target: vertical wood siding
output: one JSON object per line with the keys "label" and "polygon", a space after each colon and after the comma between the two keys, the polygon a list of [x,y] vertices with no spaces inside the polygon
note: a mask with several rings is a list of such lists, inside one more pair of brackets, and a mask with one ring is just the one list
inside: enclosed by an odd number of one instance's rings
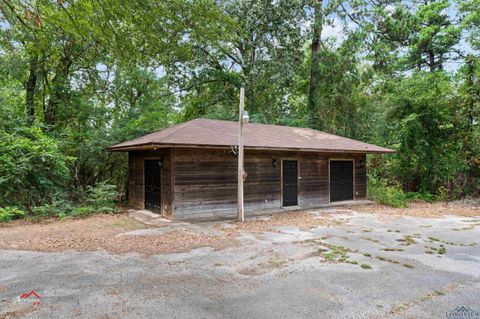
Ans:
{"label": "vertical wood siding", "polygon": [[[282,198],[281,159],[290,159],[297,160],[299,172],[298,191],[299,206],[306,207],[312,207],[328,203],[329,199],[329,158],[355,158],[355,191],[357,199],[365,198],[366,184],[365,168],[360,166],[359,160],[363,159],[365,165],[365,155],[329,154],[297,152],[254,151],[245,150],[245,169],[248,175],[244,183],[245,209],[247,213],[255,210],[280,208]],[[191,148],[189,149],[175,149],[172,168],[175,173],[173,177],[173,195],[174,217],[180,219],[213,216],[232,216],[236,215],[237,185],[237,157],[228,149],[213,149]],[[271,164],[274,157],[276,161],[276,168]]]}
{"label": "vertical wood siding", "polygon": [[138,209],[144,209],[144,202],[143,163],[143,155],[139,152],[129,152],[128,191],[128,198],[129,206]]}
{"label": "vertical wood siding", "polygon": [[[359,200],[364,199],[366,199],[367,177],[366,176],[366,155],[360,155],[355,157],[355,198]],[[361,160],[363,164],[360,163]]]}
{"label": "vertical wood siding", "polygon": [[[180,219],[213,216],[235,216],[237,195],[237,157],[228,149],[180,148],[176,149],[162,149],[154,151],[129,152],[129,206],[139,209],[144,209],[144,160],[163,157],[161,203],[162,215]],[[298,160],[298,205],[302,207],[314,207],[329,202],[329,159],[355,159],[355,199],[362,199],[366,198],[366,156],[355,154],[334,154],[299,152],[252,151],[245,150],[245,169],[248,175],[244,184],[245,208],[247,213],[257,210],[282,208],[281,160],[285,159]],[[276,167],[271,161],[276,158]]]}
{"label": "vertical wood siding", "polygon": [[236,207],[237,175],[237,164],[236,159],[232,154],[225,150],[183,149],[175,149],[174,168],[175,173],[174,180],[174,206],[175,218],[195,217],[206,216],[213,212],[217,213],[223,211],[231,211],[234,206]]}
{"label": "vertical wood siding", "polygon": [[329,197],[328,156],[321,155],[319,154],[300,154],[298,155],[299,167],[299,206],[310,207],[328,203]]}

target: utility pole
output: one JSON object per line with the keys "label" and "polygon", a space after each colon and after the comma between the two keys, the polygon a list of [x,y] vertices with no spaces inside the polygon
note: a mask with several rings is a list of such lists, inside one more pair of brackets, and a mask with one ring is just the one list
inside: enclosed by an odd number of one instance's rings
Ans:
{"label": "utility pole", "polygon": [[243,184],[245,176],[244,167],[244,157],[243,134],[243,128],[244,120],[247,124],[249,120],[248,113],[244,109],[244,87],[241,87],[240,90],[239,117],[239,130],[238,153],[238,209],[237,213],[239,222],[244,222],[244,189]]}

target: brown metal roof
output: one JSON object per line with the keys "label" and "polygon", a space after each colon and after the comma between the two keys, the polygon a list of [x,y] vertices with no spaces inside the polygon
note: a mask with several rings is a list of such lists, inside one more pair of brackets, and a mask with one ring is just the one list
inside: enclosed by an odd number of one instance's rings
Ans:
{"label": "brown metal roof", "polygon": [[[244,125],[244,148],[261,149],[304,150],[315,151],[338,152],[379,153],[391,153],[393,150],[347,138],[307,128],[300,128],[284,126],[248,123]],[[108,150],[113,151],[126,151],[166,146],[179,146],[228,147],[238,145],[238,122],[206,119],[196,119],[175,126],[146,135],[136,139],[111,146]]]}

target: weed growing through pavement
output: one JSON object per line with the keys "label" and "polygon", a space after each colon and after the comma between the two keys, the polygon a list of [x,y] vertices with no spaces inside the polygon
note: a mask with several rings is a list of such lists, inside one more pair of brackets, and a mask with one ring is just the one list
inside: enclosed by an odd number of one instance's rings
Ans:
{"label": "weed growing through pavement", "polygon": [[[358,265],[358,262],[350,259],[349,253],[359,253],[358,249],[350,249],[343,246],[339,246],[324,242],[320,242],[315,240],[312,242],[318,243],[330,249],[326,253],[325,250],[318,250],[315,255],[323,256],[326,262],[335,263],[346,263],[354,265]],[[361,268],[365,268],[362,263]],[[371,267],[367,265],[369,270]],[[366,256],[368,254],[362,254]]]}
{"label": "weed growing through pavement", "polygon": [[400,239],[395,240],[403,243],[402,245],[408,246],[416,243],[415,239],[410,235],[406,235],[401,239]]}
{"label": "weed growing through pavement", "polygon": [[451,230],[458,231],[467,230],[471,230],[475,228],[475,227],[480,225],[480,224],[470,224],[472,225],[460,228],[454,228]]}
{"label": "weed growing through pavement", "polygon": [[384,248],[380,250],[387,251],[404,251],[404,249],[398,248]]}
{"label": "weed growing through pavement", "polygon": [[[467,243],[459,243],[451,242],[447,241],[432,237],[428,237],[431,243],[436,242],[437,242],[449,245],[456,246],[460,246],[464,247],[468,246],[473,247],[471,246],[476,246],[479,244],[475,242],[474,242],[466,244]],[[443,248],[443,245],[439,245],[442,246]]]}
{"label": "weed growing through pavement", "polygon": [[375,258],[382,261],[389,262],[395,264],[400,264],[400,262],[387,257],[381,256],[376,256]]}
{"label": "weed growing through pavement", "polygon": [[375,243],[379,243],[379,240],[374,239],[370,237],[363,237],[362,239],[370,241]]}

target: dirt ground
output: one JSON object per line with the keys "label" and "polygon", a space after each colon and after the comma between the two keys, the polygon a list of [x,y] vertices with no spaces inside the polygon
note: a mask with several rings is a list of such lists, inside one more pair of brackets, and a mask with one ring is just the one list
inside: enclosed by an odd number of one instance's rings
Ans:
{"label": "dirt ground", "polygon": [[177,230],[154,236],[115,236],[129,231],[149,228],[124,213],[115,215],[96,215],[81,219],[69,219],[61,221],[51,219],[38,223],[19,221],[3,225],[0,229],[0,249],[6,249],[56,252],[68,250],[87,251],[104,250],[115,253],[137,252],[146,255],[179,252],[186,252],[196,248],[208,246],[217,249],[222,249],[234,244],[234,240],[230,240],[228,236],[224,238],[213,236],[189,233],[185,231]]}
{"label": "dirt ground", "polygon": [[276,232],[278,227],[285,226],[293,226],[305,230],[320,226],[327,226],[340,225],[341,221],[335,220],[329,212],[318,213],[314,214],[306,212],[288,212],[274,215],[267,218],[259,218],[240,224],[236,222],[222,223],[214,226],[221,234],[204,234],[194,233],[181,229],[176,229],[158,234],[151,234],[135,236],[117,236],[130,231],[150,228],[125,214],[92,216],[82,219],[69,219],[61,221],[51,219],[36,223],[25,221],[18,221],[6,224],[0,227],[0,249],[57,252],[68,250],[83,251],[90,251],[103,250],[119,254],[134,252],[147,255],[180,252],[187,252],[200,247],[211,247],[217,250],[228,248],[237,244],[237,238],[240,232],[244,231],[256,233],[269,231]]}
{"label": "dirt ground", "polygon": [[[280,227],[296,227],[304,231],[320,226],[339,226],[344,223],[343,219],[336,218],[336,214],[340,213],[344,214],[350,211],[338,209],[280,213],[269,216],[261,216],[248,220],[243,223],[232,222],[216,224],[212,227],[220,233],[201,233],[189,231],[188,227],[184,229],[173,228],[159,234],[153,234],[126,236],[118,236],[130,231],[148,229],[149,227],[137,221],[125,213],[112,215],[96,215],[81,219],[68,219],[61,221],[55,219],[45,220],[39,222],[17,221],[0,225],[0,249],[57,252],[69,250],[80,251],[93,251],[104,250],[112,253],[121,254],[132,252],[148,255],[181,252],[187,252],[200,247],[212,247],[215,251],[238,245],[237,237],[243,232],[255,233],[270,232],[278,232]],[[390,216],[440,217],[444,215],[471,216],[480,216],[480,206],[476,206],[471,203],[457,202],[455,203],[413,203],[407,208],[396,208],[380,205],[368,205],[351,207],[358,212],[369,213]]]}
{"label": "dirt ground", "polygon": [[447,215],[471,217],[480,215],[480,204],[476,204],[472,201],[457,201],[455,202],[440,202],[436,203],[416,202],[411,203],[408,208],[395,208],[378,204],[373,205],[357,206],[353,208],[359,212],[379,214],[394,216],[404,216],[427,217],[441,217]]}
{"label": "dirt ground", "polygon": [[255,219],[247,220],[243,223],[232,222],[227,225],[218,225],[217,229],[229,234],[235,234],[242,231],[246,231],[255,233],[262,232],[277,232],[279,227],[297,227],[302,230],[308,230],[315,227],[322,226],[329,226],[340,225],[342,222],[333,218],[334,212],[330,212],[326,211],[313,213],[308,211],[303,212],[294,212],[278,213],[264,218],[261,216]]}

